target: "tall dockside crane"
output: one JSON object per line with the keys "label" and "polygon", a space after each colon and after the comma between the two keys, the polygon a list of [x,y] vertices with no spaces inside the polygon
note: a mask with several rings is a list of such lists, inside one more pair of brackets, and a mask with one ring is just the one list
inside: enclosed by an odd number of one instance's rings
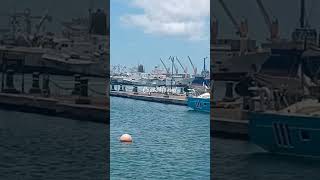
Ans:
{"label": "tall dockside crane", "polygon": [[183,70],[186,75],[188,74],[187,69],[187,67],[183,67],[183,66],[179,59],[176,57],[176,59]]}
{"label": "tall dockside crane", "polygon": [[167,67],[161,58],[160,59],[160,60],[165,69],[167,73],[168,76],[170,73],[170,69],[168,68]]}
{"label": "tall dockside crane", "polygon": [[177,68],[175,63],[174,60],[174,56],[170,56],[169,59],[171,60],[172,64],[172,68],[174,68],[175,72],[175,74],[178,74],[178,68]]}
{"label": "tall dockside crane", "polygon": [[240,52],[241,54],[247,52],[248,48],[248,23],[246,19],[242,20],[239,25],[239,23],[236,20],[227,6],[224,1],[225,0],[219,0],[220,3],[225,12],[230,19],[232,23],[236,30],[236,35],[237,33],[240,37]]}
{"label": "tall dockside crane", "polygon": [[38,23],[38,24],[35,25],[36,30],[36,34],[39,34],[41,29],[43,26],[45,22],[46,21],[51,22],[52,20],[52,16],[49,16],[48,11],[48,9],[43,16],[41,18]]}
{"label": "tall dockside crane", "polygon": [[191,58],[188,56],[189,61],[193,69],[194,73],[194,75],[197,75],[197,69],[192,62]]}
{"label": "tall dockside crane", "polygon": [[277,19],[275,19],[272,21],[265,8],[261,0],[256,0],[258,6],[264,18],[264,20],[269,30],[270,36],[269,40],[272,42],[279,40],[279,24]]}

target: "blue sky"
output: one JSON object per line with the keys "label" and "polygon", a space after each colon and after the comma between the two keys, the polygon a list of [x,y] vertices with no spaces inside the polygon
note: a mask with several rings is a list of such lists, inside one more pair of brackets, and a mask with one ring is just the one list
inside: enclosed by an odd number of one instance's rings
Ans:
{"label": "blue sky", "polygon": [[110,23],[111,21],[110,41],[111,65],[115,65],[119,64],[131,67],[140,63],[144,65],[147,71],[152,70],[155,65],[161,65],[160,58],[162,58],[169,67],[170,62],[168,59],[169,56],[178,56],[182,63],[188,66],[189,72],[191,72],[191,67],[187,57],[189,55],[199,70],[203,67],[203,57],[209,57],[210,52],[209,7],[209,0],[168,0],[164,1],[158,0],[111,0],[110,3]]}

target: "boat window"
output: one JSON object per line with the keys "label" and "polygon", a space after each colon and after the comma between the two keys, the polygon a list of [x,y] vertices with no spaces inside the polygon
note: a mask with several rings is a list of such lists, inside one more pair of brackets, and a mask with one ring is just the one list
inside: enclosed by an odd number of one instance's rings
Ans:
{"label": "boat window", "polygon": [[309,132],[306,130],[301,130],[300,133],[300,137],[302,141],[310,141],[311,138]]}

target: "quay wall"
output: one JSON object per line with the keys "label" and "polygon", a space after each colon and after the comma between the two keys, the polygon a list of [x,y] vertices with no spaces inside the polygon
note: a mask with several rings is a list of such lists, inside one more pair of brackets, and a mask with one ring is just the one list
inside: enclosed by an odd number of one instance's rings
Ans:
{"label": "quay wall", "polygon": [[178,96],[169,95],[169,97],[160,96],[156,95],[149,95],[141,93],[137,94],[136,94],[129,92],[110,92],[110,96],[120,97],[124,98],[128,98],[137,100],[141,100],[146,101],[155,102],[169,104],[181,105],[186,106],[187,104],[187,102],[185,98],[180,98],[182,97]]}
{"label": "quay wall", "polygon": [[51,98],[38,97],[36,96],[18,94],[0,93],[0,108],[2,109],[18,111],[34,113],[42,114],[73,119],[80,120],[89,121],[108,124],[109,115],[109,111],[108,107],[92,105],[88,104],[76,104],[73,102],[62,102],[58,100]]}
{"label": "quay wall", "polygon": [[224,138],[235,139],[245,140],[249,140],[248,127],[248,121],[246,120],[237,120],[229,119],[217,118],[213,118],[210,123],[211,127],[210,133],[212,137]]}

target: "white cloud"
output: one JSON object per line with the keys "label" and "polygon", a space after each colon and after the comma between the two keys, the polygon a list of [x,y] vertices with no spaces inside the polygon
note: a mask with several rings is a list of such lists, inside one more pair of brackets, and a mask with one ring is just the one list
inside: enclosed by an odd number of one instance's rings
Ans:
{"label": "white cloud", "polygon": [[209,20],[208,20],[210,13],[210,0],[130,0],[132,5],[143,10],[143,13],[138,14],[127,14],[121,17],[121,21],[126,24],[135,26],[142,29],[145,33],[165,35],[186,37],[190,39],[197,40],[202,39],[209,36]]}

